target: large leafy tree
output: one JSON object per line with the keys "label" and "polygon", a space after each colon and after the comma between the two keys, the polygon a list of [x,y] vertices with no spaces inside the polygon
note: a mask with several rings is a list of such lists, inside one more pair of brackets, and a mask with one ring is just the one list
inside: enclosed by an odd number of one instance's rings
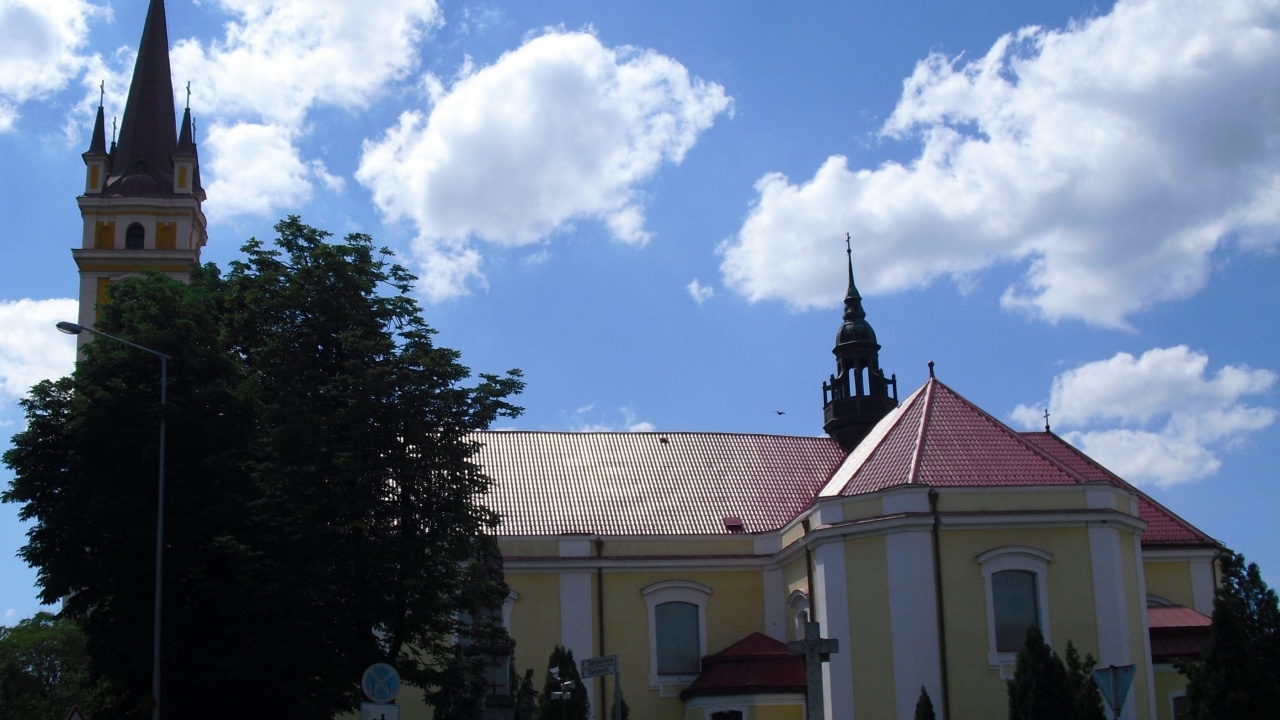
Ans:
{"label": "large leafy tree", "polygon": [[1227,550],[1220,558],[1221,582],[1215,594],[1210,638],[1199,661],[1181,665],[1180,669],[1188,676],[1187,698],[1192,720],[1204,720],[1274,716],[1280,706],[1280,612],[1275,591],[1266,586],[1256,563],[1246,564],[1242,555]]}
{"label": "large leafy tree", "polygon": [[84,635],[74,621],[42,612],[10,628],[0,627],[0,720],[29,720],[33,718],[61,718],[66,716],[77,706],[92,716],[111,699],[110,689],[104,682],[93,680]]}
{"label": "large leafy tree", "polygon": [[83,621],[95,670],[125,692],[112,716],[143,715],[149,702],[158,412],[164,412],[169,430],[166,495],[163,706],[167,715],[324,718],[355,705],[360,672],[371,662],[390,661],[410,683],[431,688],[448,656],[478,538],[491,531],[497,519],[480,501],[489,481],[474,461],[474,432],[520,410],[508,401],[522,387],[518,374],[471,376],[455,351],[437,346],[410,293],[414,278],[362,234],[338,240],[289,217],[271,245],[252,239],[224,278],[213,267],[199,268],[185,286],[157,275],[115,284],[97,328],[171,355],[167,405],[159,409],[157,359],[106,339],[90,343],[73,377],[38,385],[24,402],[28,423],[4,458],[16,475],[4,498],[35,524],[22,554],[37,570],[44,601],[66,598],[65,613]]}

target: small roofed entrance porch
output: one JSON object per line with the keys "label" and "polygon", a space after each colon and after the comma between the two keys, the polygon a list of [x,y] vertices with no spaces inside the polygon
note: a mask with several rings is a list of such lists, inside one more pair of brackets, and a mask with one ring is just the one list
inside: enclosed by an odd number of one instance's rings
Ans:
{"label": "small roofed entrance porch", "polygon": [[701,671],[696,680],[679,694],[685,706],[685,720],[805,720],[806,670],[803,657],[789,652],[786,644],[759,632],[755,632],[721,651],[703,658]]}

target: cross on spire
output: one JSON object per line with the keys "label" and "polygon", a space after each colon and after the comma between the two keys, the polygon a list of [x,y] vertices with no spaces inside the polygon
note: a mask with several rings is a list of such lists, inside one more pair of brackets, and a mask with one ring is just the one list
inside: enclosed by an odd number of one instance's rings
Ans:
{"label": "cross on spire", "polygon": [[100,81],[100,99],[99,106],[102,107],[104,102],[105,96],[105,81]]}
{"label": "cross on spire", "polygon": [[191,86],[191,82],[187,80],[186,87],[186,101],[185,105],[186,109],[190,109]]}
{"label": "cross on spire", "polygon": [[1049,421],[1050,415],[1049,409],[1046,407],[1044,411],[1045,429],[1046,432],[1050,432],[1050,425]]}
{"label": "cross on spire", "polygon": [[821,637],[820,623],[814,622],[805,622],[805,639],[788,643],[789,653],[804,655],[806,670],[807,719],[818,720],[825,717],[822,664],[828,661],[830,654],[838,652],[838,640]]}

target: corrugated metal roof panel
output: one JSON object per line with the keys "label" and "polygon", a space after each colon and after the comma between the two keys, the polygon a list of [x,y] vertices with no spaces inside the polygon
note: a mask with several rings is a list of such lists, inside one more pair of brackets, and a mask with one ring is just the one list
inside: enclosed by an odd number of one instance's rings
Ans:
{"label": "corrugated metal roof panel", "polygon": [[830,438],[714,433],[576,433],[570,432],[481,432],[476,438],[483,444],[476,459],[494,481],[486,500],[502,516],[501,535],[553,535],[571,533],[638,535],[729,534],[724,517],[742,518],[745,533],[776,530],[795,518],[810,502],[845,454]]}

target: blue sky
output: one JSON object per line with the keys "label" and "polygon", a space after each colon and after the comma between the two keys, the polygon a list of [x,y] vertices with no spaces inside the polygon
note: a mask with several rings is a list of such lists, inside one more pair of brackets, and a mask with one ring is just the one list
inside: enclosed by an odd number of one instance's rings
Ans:
{"label": "blue sky", "polygon": [[[925,380],[930,359],[943,381],[1016,429],[1038,429],[1047,404],[1053,429],[1213,536],[1259,563],[1274,586],[1280,576],[1280,548],[1274,528],[1280,448],[1276,419],[1280,296],[1280,1],[1210,0],[766,3],[762,2],[492,2],[297,0],[168,1],[175,88],[190,81],[211,234],[204,259],[225,266],[248,237],[270,238],[274,221],[291,212],[333,233],[369,232],[416,272],[427,319],[475,371],[524,370],[526,414],[508,426],[542,430],[696,430],[817,435],[844,285],[844,235],[852,234],[858,285],[903,398]],[[17,401],[34,381],[70,371],[74,345],[52,323],[74,317],[82,161],[102,81],[108,117],[120,114],[145,11],[143,0],[106,4],[75,0],[0,0],[0,249],[0,431],[9,437],[22,426]],[[12,505],[0,506],[0,624],[35,613],[34,573],[14,557],[25,532]]]}

